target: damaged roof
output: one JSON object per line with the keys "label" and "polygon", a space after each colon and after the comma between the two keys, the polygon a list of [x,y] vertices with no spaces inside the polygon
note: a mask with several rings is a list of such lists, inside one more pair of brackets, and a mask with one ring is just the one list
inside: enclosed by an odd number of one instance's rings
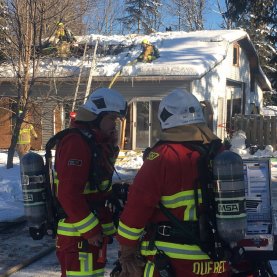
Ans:
{"label": "damaged roof", "polygon": [[[94,77],[105,78],[114,76],[118,71],[122,69],[121,77],[132,78],[140,78],[144,79],[148,78],[178,79],[199,79],[226,58],[229,45],[235,42],[239,43],[248,52],[251,59],[251,69],[264,90],[270,90],[270,83],[260,67],[258,57],[254,47],[247,33],[242,30],[209,30],[205,31],[185,32],[174,32],[154,33],[148,36],[131,34],[123,36],[116,35],[112,36],[104,36],[95,34],[76,37],[79,49],[84,49],[84,45],[87,44],[88,48],[85,59],[82,61],[82,55],[69,57],[65,59],[44,57],[41,61],[38,73],[38,77],[69,77],[67,76],[77,77],[82,67],[82,77],[87,76],[91,73]],[[151,63],[138,63],[131,65],[127,65],[141,53],[141,41],[146,38],[159,49],[160,57]],[[5,64],[5,71],[1,70],[0,77],[13,77],[14,72],[10,66]]]}

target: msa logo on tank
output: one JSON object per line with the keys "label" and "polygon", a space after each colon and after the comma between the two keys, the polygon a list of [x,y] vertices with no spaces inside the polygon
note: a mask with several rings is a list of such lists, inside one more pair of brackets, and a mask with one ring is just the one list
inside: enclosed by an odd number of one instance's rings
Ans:
{"label": "msa logo on tank", "polygon": [[25,191],[27,190],[23,191],[24,192],[23,197],[24,204],[27,205],[32,203],[36,203],[39,198],[43,201],[47,200],[46,199],[46,194],[42,191],[45,189],[41,189],[41,190],[37,192],[41,194],[37,196],[39,197],[35,197],[35,194],[31,193],[33,194],[29,194]]}
{"label": "msa logo on tank", "polygon": [[224,212],[229,213],[231,212],[232,213],[234,212],[235,213],[239,211],[239,204],[237,203],[233,203],[235,204],[218,204],[218,212],[223,214]]}

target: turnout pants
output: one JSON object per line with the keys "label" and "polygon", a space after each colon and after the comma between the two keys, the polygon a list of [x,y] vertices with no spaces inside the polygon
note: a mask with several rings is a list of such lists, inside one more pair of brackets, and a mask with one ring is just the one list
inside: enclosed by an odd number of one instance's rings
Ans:
{"label": "turnout pants", "polygon": [[95,246],[85,245],[81,238],[65,237],[58,235],[57,239],[57,243],[56,254],[60,264],[61,268],[61,277],[71,277],[75,276],[90,277],[104,277],[104,269],[105,263],[98,263],[97,260],[99,256],[99,252],[100,248]]}

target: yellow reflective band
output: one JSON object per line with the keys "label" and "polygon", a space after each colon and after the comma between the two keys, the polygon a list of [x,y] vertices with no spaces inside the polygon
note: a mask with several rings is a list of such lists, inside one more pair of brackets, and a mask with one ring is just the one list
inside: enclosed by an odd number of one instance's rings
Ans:
{"label": "yellow reflective band", "polygon": [[67,236],[77,236],[77,237],[81,236],[81,233],[75,228],[73,224],[69,223],[63,223],[64,219],[62,220],[60,220],[58,224],[57,234]]}
{"label": "yellow reflective band", "polygon": [[79,251],[80,268],[80,272],[87,273],[92,272],[93,268],[93,264],[92,253],[80,252]]}
{"label": "yellow reflective band", "polygon": [[153,262],[147,261],[144,271],[144,273],[143,277],[153,277],[154,271],[154,269],[155,267]]}
{"label": "yellow reflective band", "polygon": [[[159,241],[155,241],[155,246],[160,250],[164,251],[167,256],[171,258],[179,259],[194,260],[205,260],[210,259],[208,255],[201,250],[197,245],[178,244],[172,243]],[[157,253],[157,249],[149,250],[149,241],[143,241],[141,247],[141,254],[145,256],[154,255]]]}
{"label": "yellow reflective band", "polygon": [[101,224],[103,232],[105,235],[111,235],[116,233],[116,229],[113,223],[108,223],[104,224]]}
{"label": "yellow reflective band", "polygon": [[66,277],[76,276],[81,277],[104,277],[104,267],[103,269],[99,269],[91,271],[92,272],[87,272],[86,274],[86,272],[70,271],[66,271]]}
{"label": "yellow reflective band", "polygon": [[142,233],[144,229],[145,228],[131,228],[124,224],[123,222],[119,221],[118,232],[119,235],[127,239],[132,240],[138,240]]}
{"label": "yellow reflective band", "polygon": [[[176,194],[168,196],[163,196],[161,197],[161,201],[164,206],[168,208],[175,208],[187,206],[194,204],[195,198],[194,194],[194,190],[188,190],[186,191],[182,191]],[[202,203],[202,198],[201,191],[202,190],[198,189],[198,202],[201,203]]]}
{"label": "yellow reflective band", "polygon": [[90,215],[81,221],[77,223],[69,223],[63,222],[66,220],[64,219],[60,220],[58,224],[58,228],[57,233],[58,234],[66,236],[78,236],[78,238],[82,234],[93,229],[99,222],[97,218],[91,213]]}
{"label": "yellow reflective band", "polygon": [[187,205],[187,206],[184,213],[184,220],[187,221],[195,221],[197,220],[196,211],[195,204],[193,200],[193,204]]}
{"label": "yellow reflective band", "polygon": [[[88,181],[85,186],[85,188],[83,194],[97,193],[98,192],[97,188],[93,185],[91,185]],[[106,180],[102,182],[99,186],[101,191],[102,191],[106,190],[110,183],[109,180]],[[109,191],[113,188],[112,187],[111,185],[107,191]]]}
{"label": "yellow reflective band", "polygon": [[98,192],[96,188],[88,182],[87,182],[85,186],[85,188],[83,194],[97,193]]}
{"label": "yellow reflective band", "polygon": [[57,181],[56,183],[54,180],[55,190],[56,195],[58,198],[58,196],[59,182]]}
{"label": "yellow reflective band", "polygon": [[98,223],[99,225],[99,221],[93,213],[90,213],[87,217],[80,221],[75,223],[73,223],[74,227],[81,233],[87,233],[85,232],[92,230]]}
{"label": "yellow reflective band", "polygon": [[159,154],[155,152],[152,152],[152,151],[148,154],[147,159],[148,160],[153,160],[157,158],[158,156],[159,158]]}
{"label": "yellow reflective band", "polygon": [[[100,190],[102,191],[107,189],[110,184],[110,181],[108,180],[104,180],[99,186]],[[111,185],[108,191],[110,191],[112,186]]]}

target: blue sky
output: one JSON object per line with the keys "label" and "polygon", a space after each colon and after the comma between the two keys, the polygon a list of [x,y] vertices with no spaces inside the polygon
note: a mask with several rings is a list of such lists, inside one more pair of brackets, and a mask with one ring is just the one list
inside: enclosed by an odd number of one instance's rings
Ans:
{"label": "blue sky", "polygon": [[[216,0],[207,0],[207,7],[204,15],[205,17],[205,29],[220,29],[220,25],[223,21],[222,17],[219,13]],[[224,0],[219,0],[220,5],[223,7],[225,7],[224,2]]]}
{"label": "blue sky", "polygon": [[[217,0],[206,0],[206,8],[204,12],[205,28],[206,29],[220,29],[220,24],[223,22],[222,17],[219,13],[217,4]],[[169,27],[172,23],[172,25],[177,24],[177,18],[172,17],[167,19],[169,25],[165,27]],[[219,0],[220,5],[223,7],[224,7],[224,0]],[[169,4],[172,2],[171,0],[167,0],[168,5]],[[166,12],[166,17],[168,17],[168,12]]]}
{"label": "blue sky", "polygon": [[[220,23],[222,22],[222,18],[219,13],[217,5],[217,1],[219,1],[220,5],[224,7],[225,0],[206,0],[206,8],[204,12],[204,28],[208,30],[213,29],[220,29]],[[162,25],[158,27],[158,31],[162,32],[166,31],[166,27],[171,26],[173,31],[177,31],[178,21],[177,16],[172,16],[168,10],[168,7],[174,7],[173,0],[162,0],[163,5],[159,9],[162,14]],[[116,10],[115,18],[121,18],[124,14],[124,4],[125,0],[113,0],[115,2],[112,2],[113,6]],[[96,25],[102,26],[102,24],[105,29],[105,24],[98,22],[98,16],[95,16],[95,13],[91,13],[87,19],[92,22],[92,30],[95,32],[99,31],[101,34],[101,30],[96,29]],[[98,9],[100,19],[102,15],[104,18],[104,9],[106,8],[106,4],[111,0],[99,0],[98,6],[99,10]],[[120,34],[124,31],[124,33],[131,31],[122,29],[122,23],[114,26],[115,27],[114,31]],[[104,28],[102,31],[105,32]],[[113,11],[111,14],[113,14],[114,10]]]}

